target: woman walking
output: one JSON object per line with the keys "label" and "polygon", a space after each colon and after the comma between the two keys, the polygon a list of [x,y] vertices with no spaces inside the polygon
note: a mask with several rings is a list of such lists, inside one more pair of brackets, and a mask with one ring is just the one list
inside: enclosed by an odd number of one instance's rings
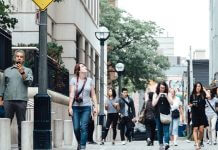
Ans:
{"label": "woman walking", "polygon": [[118,118],[118,112],[119,106],[118,99],[116,99],[116,93],[114,89],[110,88],[108,91],[108,98],[105,104],[105,108],[107,111],[107,116],[106,127],[104,131],[102,136],[102,140],[100,144],[100,145],[104,145],[105,140],[107,136],[109,129],[112,123],[113,134],[112,145],[116,144],[115,143],[115,141],[117,133],[117,129],[116,129]]}
{"label": "woman walking", "polygon": [[[170,121],[164,122],[163,118],[162,120],[161,117],[162,116],[167,116],[167,118],[171,118],[170,113],[170,105],[172,105],[173,104],[171,96],[171,94],[168,94],[168,85],[165,83],[167,82],[160,82],[157,87],[156,89],[156,93],[154,94],[152,104],[154,108],[155,106],[155,118],[158,131],[158,137],[160,148],[160,150],[165,150],[169,149],[169,131]],[[164,141],[163,143],[163,139],[164,137]],[[165,142],[165,146],[164,144]]]}
{"label": "woman walking", "polygon": [[217,103],[218,101],[214,96],[216,95],[212,95],[210,91],[211,90],[207,90],[208,93],[210,94],[206,101],[206,106],[205,110],[208,121],[209,126],[208,127],[209,144],[212,145],[212,142],[215,146],[216,144],[216,129],[215,131],[216,127],[217,115],[215,109],[215,103]]}
{"label": "woman walking", "polygon": [[83,64],[79,63],[81,64],[76,64],[74,71],[75,77],[72,78],[70,82],[69,106],[68,110],[70,115],[72,116],[74,131],[78,145],[77,150],[85,150],[86,148],[87,137],[88,131],[88,125],[91,114],[92,100],[94,105],[93,112],[97,114],[97,101],[94,87],[94,83],[92,79],[88,77],[87,76],[87,67]]}
{"label": "woman walking", "polygon": [[173,105],[171,105],[172,119],[172,121],[170,125],[170,133],[171,137],[172,145],[177,146],[178,146],[177,141],[178,134],[178,130],[180,118],[181,118],[182,122],[184,120],[183,117],[183,113],[182,104],[180,100],[176,95],[176,91],[174,89],[170,89],[170,92],[172,96]]}
{"label": "woman walking", "polygon": [[146,129],[147,145],[148,146],[153,146],[154,142],[155,134],[156,123],[155,122],[154,107],[152,105],[153,92],[149,92],[148,95],[148,100],[144,102],[141,113],[143,113],[144,118],[144,122]]}
{"label": "woman walking", "polygon": [[209,95],[206,90],[205,90],[200,82],[197,82],[194,86],[192,93],[190,97],[190,102],[189,106],[191,107],[192,117],[193,134],[195,143],[196,145],[196,150],[199,150],[200,148],[200,143],[203,137],[204,131],[204,129],[208,124],[205,112],[206,98],[210,96]]}

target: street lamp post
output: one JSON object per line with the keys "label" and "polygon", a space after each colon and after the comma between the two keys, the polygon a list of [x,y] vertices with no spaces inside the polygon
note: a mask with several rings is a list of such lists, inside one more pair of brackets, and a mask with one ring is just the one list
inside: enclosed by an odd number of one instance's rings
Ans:
{"label": "street lamp post", "polygon": [[[105,27],[100,27],[98,32],[95,32],[96,39],[97,38],[100,42],[101,51],[100,54],[101,54],[100,57],[100,108],[98,116],[98,124],[102,126],[103,129],[105,115],[104,112],[104,63],[105,65],[104,60],[104,45],[105,41],[109,38],[110,34],[107,28]],[[103,130],[102,131],[103,133]]]}
{"label": "street lamp post", "polygon": [[119,97],[121,93],[122,81],[121,83],[122,76],[123,70],[124,72],[124,67],[125,67],[123,63],[117,63],[115,67],[115,68],[118,73],[118,77],[119,89]]}

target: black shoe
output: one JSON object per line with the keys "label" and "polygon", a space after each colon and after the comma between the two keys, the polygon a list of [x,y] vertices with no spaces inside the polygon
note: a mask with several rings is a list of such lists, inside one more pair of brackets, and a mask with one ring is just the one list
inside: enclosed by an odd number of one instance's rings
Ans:
{"label": "black shoe", "polygon": [[94,141],[89,141],[88,144],[98,144]]}
{"label": "black shoe", "polygon": [[131,137],[127,139],[129,140],[127,141],[132,142],[132,138]]}
{"label": "black shoe", "polygon": [[200,142],[200,147],[204,147],[203,141]]}
{"label": "black shoe", "polygon": [[147,146],[151,146],[152,143],[150,139],[148,139],[147,142]]}
{"label": "black shoe", "polygon": [[100,145],[104,145],[104,141],[103,140],[100,144]]}
{"label": "black shoe", "polygon": [[165,150],[168,150],[170,146],[168,145],[166,145],[165,148]]}
{"label": "black shoe", "polygon": [[78,150],[80,150],[80,144],[78,144],[77,149]]}

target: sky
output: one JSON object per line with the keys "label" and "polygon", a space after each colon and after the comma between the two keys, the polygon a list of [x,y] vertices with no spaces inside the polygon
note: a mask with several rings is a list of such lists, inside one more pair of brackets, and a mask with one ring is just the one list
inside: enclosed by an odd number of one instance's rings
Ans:
{"label": "sky", "polygon": [[188,56],[190,47],[191,45],[192,50],[199,49],[205,49],[207,52],[207,57],[209,50],[209,0],[118,0],[118,7],[125,10],[133,16],[134,18],[147,21],[154,21],[159,26],[165,29],[164,36],[168,35],[170,37],[174,37],[174,41],[175,55],[180,56]]}

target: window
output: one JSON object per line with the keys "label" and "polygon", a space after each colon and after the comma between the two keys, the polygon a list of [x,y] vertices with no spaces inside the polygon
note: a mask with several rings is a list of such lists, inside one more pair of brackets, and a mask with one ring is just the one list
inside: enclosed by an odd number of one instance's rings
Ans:
{"label": "window", "polygon": [[94,0],[94,19],[96,22],[97,16],[97,0]]}
{"label": "window", "polygon": [[89,69],[89,64],[88,51],[88,42],[86,40],[85,45],[85,64],[88,68],[89,70],[90,68]]}
{"label": "window", "polygon": [[79,45],[81,37],[81,35],[77,30],[76,37],[76,63],[79,63],[79,52],[80,48]]}
{"label": "window", "polygon": [[93,51],[94,53],[93,48],[91,48],[91,60],[90,64],[91,62],[90,69],[91,73],[93,76],[94,66],[93,67],[94,63]]}

